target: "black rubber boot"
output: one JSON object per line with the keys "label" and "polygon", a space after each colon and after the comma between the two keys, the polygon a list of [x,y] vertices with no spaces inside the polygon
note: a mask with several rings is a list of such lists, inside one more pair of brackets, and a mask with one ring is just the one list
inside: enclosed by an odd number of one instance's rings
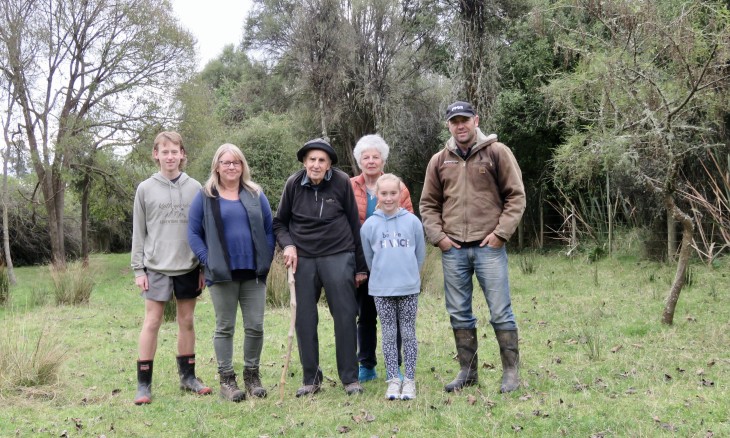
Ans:
{"label": "black rubber boot", "polygon": [[196,377],[195,370],[195,354],[191,355],[187,355],[177,356],[177,362],[180,379],[180,388],[183,390],[194,392],[200,395],[212,394],[211,388],[205,386],[201,380]]}
{"label": "black rubber boot", "polygon": [[138,360],[137,363],[137,378],[138,382],[137,391],[134,401],[135,405],[151,404],[151,387],[153,367],[153,360],[144,361]]}
{"label": "black rubber boot", "polygon": [[244,382],[246,390],[250,395],[254,397],[263,398],[267,396],[267,391],[262,385],[260,377],[259,367],[244,367]]}
{"label": "black rubber boot", "polygon": [[237,384],[235,372],[228,372],[230,373],[221,374],[220,377],[220,397],[226,400],[235,402],[239,402],[246,399],[246,395],[245,391],[239,389]]}
{"label": "black rubber boot", "polygon": [[518,330],[510,331],[505,331],[495,330],[495,334],[500,348],[500,354],[503,370],[503,374],[500,392],[505,393],[516,390],[519,386],[519,357],[518,334]]}
{"label": "black rubber boot", "polygon": [[478,358],[477,351],[478,345],[476,328],[472,329],[454,329],[454,334],[460,368],[458,375],[453,381],[445,385],[444,390],[449,393],[467,386],[477,385],[478,381]]}

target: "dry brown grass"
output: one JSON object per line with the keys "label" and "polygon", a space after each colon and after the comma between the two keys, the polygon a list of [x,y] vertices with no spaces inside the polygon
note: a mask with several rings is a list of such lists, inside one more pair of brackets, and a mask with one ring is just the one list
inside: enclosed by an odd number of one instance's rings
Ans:
{"label": "dry brown grass", "polygon": [[[64,352],[54,337],[50,335],[49,330],[43,329],[35,333],[25,328],[23,322],[14,318],[10,318],[4,323],[0,333],[0,388],[15,390],[43,387],[56,384],[59,378],[59,373],[64,361]],[[48,388],[41,390],[46,395],[42,397],[47,399]]]}

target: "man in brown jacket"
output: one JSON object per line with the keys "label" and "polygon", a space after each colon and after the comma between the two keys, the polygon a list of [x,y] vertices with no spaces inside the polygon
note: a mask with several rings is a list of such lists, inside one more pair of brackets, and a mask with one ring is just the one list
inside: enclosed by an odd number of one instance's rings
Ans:
{"label": "man in brown jacket", "polygon": [[472,278],[475,274],[490,309],[490,321],[498,341],[503,370],[500,392],[514,391],[519,385],[519,354],[517,325],[512,311],[505,244],[516,230],[525,208],[525,194],[520,168],[508,146],[498,142],[496,134],[484,135],[478,127],[479,119],[471,104],[460,100],[448,106],[446,114],[447,124],[452,136],[447,142],[445,148],[434,155],[429,162],[420,201],[420,212],[428,240],[441,249],[446,305],[454,335],[461,369],[456,378],[445,386],[445,391],[449,392],[478,383],[477,332],[477,320],[472,310],[473,283]]}

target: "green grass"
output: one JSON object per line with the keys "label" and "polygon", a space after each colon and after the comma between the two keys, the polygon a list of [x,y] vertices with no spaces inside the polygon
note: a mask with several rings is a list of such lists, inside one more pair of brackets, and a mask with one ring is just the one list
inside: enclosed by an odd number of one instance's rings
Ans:
{"label": "green grass", "polygon": [[[46,267],[16,269],[19,285],[11,289],[11,306],[0,310],[0,331],[21,328],[27,335],[42,333],[63,349],[65,361],[57,384],[33,387],[16,387],[0,382],[0,436],[113,436],[457,436],[461,437],[522,436],[730,436],[730,348],[730,259],[722,259],[715,268],[694,264],[692,288],[682,291],[673,326],[663,326],[659,321],[674,267],[627,257],[611,257],[592,262],[548,254],[529,254],[533,269],[521,272],[517,253],[510,258],[513,305],[520,328],[523,386],[515,393],[499,395],[500,363],[483,296],[477,294],[474,305],[479,321],[480,385],[456,394],[444,394],[442,386],[452,379],[457,369],[453,339],[443,301],[439,256],[431,251],[419,306],[418,399],[408,402],[386,402],[383,362],[377,366],[380,379],[364,384],[366,393],[348,398],[337,384],[332,321],[325,307],[320,308],[321,365],[331,384],[314,398],[296,399],[293,395],[301,380],[301,369],[294,352],[283,404],[278,404],[278,382],[286,349],[289,309],[269,307],[266,318],[266,339],[262,360],[262,378],[270,397],[236,404],[219,400],[211,338],[215,321],[207,291],[199,302],[196,313],[198,375],[215,390],[214,396],[202,397],[179,392],[175,361],[177,323],[165,323],[161,330],[153,383],[153,404],[143,407],[134,406],[136,349],[144,305],[133,283],[128,254],[93,256],[95,287],[88,305],[57,307],[39,298],[52,287]],[[242,328],[239,321],[235,344],[235,365],[240,374]]]}

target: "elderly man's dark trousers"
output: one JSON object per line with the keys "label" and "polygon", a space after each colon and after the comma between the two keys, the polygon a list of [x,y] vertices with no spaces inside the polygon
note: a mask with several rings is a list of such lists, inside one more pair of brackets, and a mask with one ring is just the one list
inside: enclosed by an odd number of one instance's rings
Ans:
{"label": "elderly man's dark trousers", "polygon": [[321,384],[322,376],[319,367],[319,346],[317,330],[318,322],[318,312],[317,303],[324,288],[328,306],[334,321],[336,356],[339,377],[343,385],[358,381],[357,342],[356,319],[358,310],[355,283],[355,256],[351,251],[332,255],[319,257],[299,257],[295,275],[297,304],[296,321],[296,332],[300,359],[303,370],[303,385]]}

